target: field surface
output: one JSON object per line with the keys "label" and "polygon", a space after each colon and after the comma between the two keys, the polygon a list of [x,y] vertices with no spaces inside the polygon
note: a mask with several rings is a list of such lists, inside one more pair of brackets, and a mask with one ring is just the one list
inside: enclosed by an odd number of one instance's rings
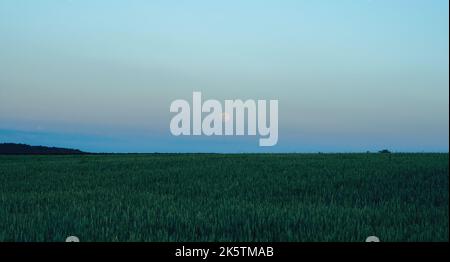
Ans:
{"label": "field surface", "polygon": [[131,154],[124,155],[22,156],[0,156],[0,241],[64,241],[67,236],[76,235],[83,241],[345,241],[364,242],[367,236],[376,235],[383,241],[449,241],[449,154],[240,154],[232,155],[210,154]]}

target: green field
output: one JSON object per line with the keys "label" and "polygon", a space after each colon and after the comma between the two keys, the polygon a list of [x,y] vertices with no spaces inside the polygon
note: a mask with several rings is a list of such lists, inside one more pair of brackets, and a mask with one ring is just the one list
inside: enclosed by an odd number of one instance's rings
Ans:
{"label": "green field", "polygon": [[83,241],[348,241],[363,242],[368,235],[376,235],[383,241],[449,241],[449,154],[240,154],[232,155],[210,154],[131,154],[127,155],[32,156],[0,156],[0,241],[64,241],[67,236],[76,235]]}

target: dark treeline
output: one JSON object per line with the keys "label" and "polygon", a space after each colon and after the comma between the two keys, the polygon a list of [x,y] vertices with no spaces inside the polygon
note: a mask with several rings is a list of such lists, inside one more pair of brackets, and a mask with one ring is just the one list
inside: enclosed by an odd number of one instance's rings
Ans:
{"label": "dark treeline", "polygon": [[37,146],[32,146],[24,144],[6,143],[0,143],[0,154],[18,154],[35,155],[42,154],[53,155],[84,154],[88,153],[75,149],[59,148],[55,147]]}

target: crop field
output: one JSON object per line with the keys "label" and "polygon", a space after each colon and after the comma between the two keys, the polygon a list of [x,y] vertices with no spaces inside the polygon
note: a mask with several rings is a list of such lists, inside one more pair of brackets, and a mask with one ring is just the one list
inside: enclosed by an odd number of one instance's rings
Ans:
{"label": "crop field", "polygon": [[0,156],[0,241],[64,241],[67,236],[74,235],[85,241],[294,241],[341,241],[364,242],[367,236],[375,235],[383,241],[449,241],[449,154],[363,154],[145,154],[38,156]]}

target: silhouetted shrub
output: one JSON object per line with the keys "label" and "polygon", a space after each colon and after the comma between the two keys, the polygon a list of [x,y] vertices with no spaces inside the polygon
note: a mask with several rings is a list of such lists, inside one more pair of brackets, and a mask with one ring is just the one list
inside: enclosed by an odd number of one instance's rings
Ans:
{"label": "silhouetted shrub", "polygon": [[379,153],[384,154],[389,154],[392,152],[387,149],[382,149],[384,150],[380,150]]}

